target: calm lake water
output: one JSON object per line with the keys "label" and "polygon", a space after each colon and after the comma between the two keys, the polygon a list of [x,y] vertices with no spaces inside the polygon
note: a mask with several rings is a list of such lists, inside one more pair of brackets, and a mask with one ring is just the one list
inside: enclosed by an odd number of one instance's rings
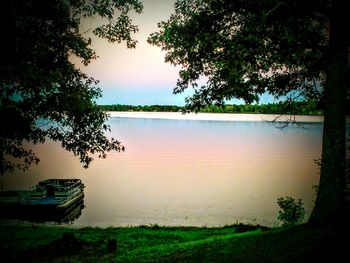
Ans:
{"label": "calm lake water", "polygon": [[276,225],[278,211],[277,198],[286,195],[303,199],[307,213],[306,219],[310,214],[315,196],[312,186],[319,183],[318,168],[314,161],[321,157],[322,123],[303,123],[303,127],[289,127],[282,130],[267,122],[172,120],[112,118],[108,121],[112,128],[112,136],[121,140],[126,147],[126,152],[110,154],[106,160],[96,159],[89,169],[84,169],[76,157],[60,148],[59,144],[51,142],[33,147],[41,160],[40,164],[32,168],[26,173],[20,172],[2,177],[4,189],[26,189],[43,179],[54,178],[81,178],[86,187],[84,201],[85,207],[81,212],[81,216],[71,224],[78,226],[122,226],[156,224],[161,225],[221,226],[239,222],[260,224],[270,226]]}

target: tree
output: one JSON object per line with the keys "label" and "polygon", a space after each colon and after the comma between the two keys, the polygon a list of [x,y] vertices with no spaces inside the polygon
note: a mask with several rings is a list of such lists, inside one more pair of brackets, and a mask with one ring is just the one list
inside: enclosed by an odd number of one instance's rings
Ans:
{"label": "tree", "polygon": [[[345,3],[337,0],[258,0],[178,0],[175,5],[175,12],[167,21],[158,23],[159,31],[151,34],[148,40],[151,44],[159,46],[166,52],[165,61],[181,67],[174,93],[179,93],[190,87],[194,87],[194,96],[186,98],[186,108],[196,111],[210,104],[222,105],[227,100],[234,98],[244,99],[247,104],[257,100],[259,95],[268,92],[277,98],[286,97],[291,101],[304,99],[318,101],[324,107],[324,130],[321,174],[317,199],[310,222],[317,224],[336,223],[345,218],[347,207],[345,203],[345,133],[347,84],[349,32]],[[203,77],[207,79],[206,85],[198,86],[198,80]]]}
{"label": "tree", "polygon": [[136,41],[132,39],[131,34],[139,30],[128,16],[129,11],[142,12],[143,6],[139,0],[49,0],[5,0],[0,3],[0,25],[1,29],[0,42],[1,51],[0,60],[0,175],[16,168],[27,169],[30,165],[39,161],[31,149],[25,147],[24,142],[42,143],[47,139],[61,142],[62,147],[78,156],[86,168],[92,160],[94,155],[104,158],[107,152],[114,150],[120,151],[125,149],[115,138],[108,139],[105,133],[110,128],[105,123],[107,116],[93,101],[101,95],[101,91],[97,86],[98,81],[86,75],[76,66],[71,61],[71,57],[75,56],[81,59],[84,65],[88,65],[92,60],[98,58],[91,48],[91,39],[81,32],[80,26],[82,19],[101,17],[105,23],[93,29],[94,34],[109,41],[118,43],[125,41],[129,48],[135,47]]}

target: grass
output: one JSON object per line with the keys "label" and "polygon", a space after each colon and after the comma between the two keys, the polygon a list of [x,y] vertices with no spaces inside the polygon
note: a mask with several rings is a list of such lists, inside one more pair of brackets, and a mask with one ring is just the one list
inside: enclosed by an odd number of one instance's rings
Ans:
{"label": "grass", "polygon": [[[312,262],[316,261],[323,262],[334,262],[341,255],[346,255],[347,251],[342,248],[349,243],[349,228],[344,229],[332,228],[315,228],[305,225],[286,228],[275,228],[269,229],[257,226],[245,226],[241,225],[219,228],[173,227],[160,227],[156,226],[150,227],[108,228],[75,228],[29,225],[25,226],[0,226],[0,258],[2,262]],[[112,252],[108,252],[108,241],[112,239],[117,239],[117,249]]]}

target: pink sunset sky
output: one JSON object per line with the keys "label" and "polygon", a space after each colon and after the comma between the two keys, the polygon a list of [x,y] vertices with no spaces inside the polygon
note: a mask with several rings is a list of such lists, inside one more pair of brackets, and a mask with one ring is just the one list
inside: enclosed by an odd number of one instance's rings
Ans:
{"label": "pink sunset sky", "polygon": [[[143,13],[139,14],[129,13],[133,23],[139,27],[139,32],[132,35],[138,42],[135,49],[127,49],[125,43],[110,43],[93,35],[91,32],[87,35],[92,38],[92,47],[96,52],[98,59],[93,61],[86,67],[80,66],[82,70],[90,76],[100,81],[99,86],[103,92],[103,97],[96,101],[100,104],[131,104],[135,105],[158,104],[183,104],[186,95],[173,95],[172,90],[175,86],[177,78],[178,70],[170,64],[164,62],[164,53],[157,47],[152,46],[146,42],[148,37],[152,32],[157,31],[157,23],[168,19],[170,15],[174,10],[174,6],[175,0],[142,0],[144,7]],[[102,22],[98,19],[89,19],[82,22],[81,32],[85,32]]]}
{"label": "pink sunset sky", "polygon": [[[99,86],[103,92],[103,97],[97,100],[97,104],[117,104],[150,105],[156,104],[167,105],[184,105],[184,99],[192,93],[191,89],[186,90],[183,94],[175,95],[172,92],[176,84],[179,69],[168,63],[163,62],[165,53],[158,47],[152,46],[147,43],[147,39],[150,34],[158,30],[157,23],[162,21],[166,21],[174,11],[174,4],[176,0],[142,0],[144,7],[143,13],[140,14],[130,13],[133,23],[139,26],[139,32],[135,33],[132,37],[138,41],[136,49],[127,49],[125,43],[110,43],[103,39],[96,37],[91,33],[87,33],[92,39],[92,47],[96,52],[98,59],[91,62],[87,67],[81,66],[82,70],[90,76],[100,81]],[[82,22],[82,33],[94,27],[102,20],[94,19],[90,19]],[[239,103],[237,100],[232,103]],[[261,101],[264,102],[264,96]]]}

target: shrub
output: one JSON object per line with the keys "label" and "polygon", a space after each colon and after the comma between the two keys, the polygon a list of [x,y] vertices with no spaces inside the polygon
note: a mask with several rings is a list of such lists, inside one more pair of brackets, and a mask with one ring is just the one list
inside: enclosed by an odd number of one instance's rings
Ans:
{"label": "shrub", "polygon": [[283,222],[283,226],[290,225],[298,224],[299,223],[304,219],[305,213],[305,209],[304,209],[302,200],[300,198],[297,202],[294,198],[287,196],[286,197],[282,197],[278,198],[277,203],[281,209],[279,210],[277,219]]}

